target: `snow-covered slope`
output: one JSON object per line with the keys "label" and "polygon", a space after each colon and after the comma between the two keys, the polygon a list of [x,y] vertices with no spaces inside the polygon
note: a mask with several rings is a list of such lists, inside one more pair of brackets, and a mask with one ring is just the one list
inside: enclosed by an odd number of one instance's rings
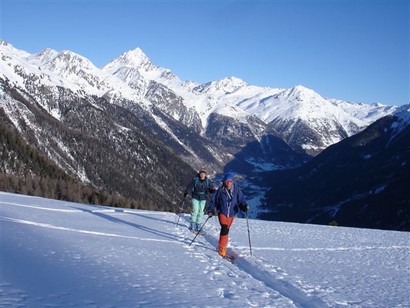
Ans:
{"label": "snow-covered slope", "polygon": [[234,265],[219,257],[215,250],[219,232],[216,218],[210,219],[205,226],[208,235],[201,236],[190,246],[193,236],[188,230],[188,217],[165,212],[156,212],[92,206],[0,192],[1,255],[0,307],[140,307],[194,306],[205,307],[401,307],[410,307],[408,294],[410,282],[409,267],[410,246],[408,233],[249,220],[252,256],[248,242],[246,219],[236,218],[231,229],[229,253],[236,255]]}

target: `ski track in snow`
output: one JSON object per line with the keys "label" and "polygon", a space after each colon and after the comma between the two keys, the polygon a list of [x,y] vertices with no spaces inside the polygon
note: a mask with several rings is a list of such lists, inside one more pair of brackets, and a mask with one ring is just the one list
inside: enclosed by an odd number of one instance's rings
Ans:
{"label": "ski track in snow", "polygon": [[[56,262],[63,262],[80,269],[85,267],[85,273],[78,273],[76,279],[85,285],[76,286],[74,278],[65,283],[66,287],[44,297],[31,298],[29,293],[19,289],[2,278],[0,282],[0,307],[47,306],[66,307],[70,306],[101,307],[126,306],[156,306],[160,297],[162,306],[226,306],[315,307],[358,307],[372,305],[372,300],[339,299],[348,295],[338,293],[338,286],[334,287],[312,283],[276,265],[274,260],[258,254],[269,252],[286,253],[333,253],[377,251],[409,251],[410,247],[406,245],[378,246],[364,245],[337,247],[265,247],[262,240],[252,247],[253,256],[250,256],[249,246],[237,244],[235,240],[235,234],[230,234],[230,246],[227,253],[236,256],[233,264],[219,256],[216,251],[219,233],[219,225],[216,219],[210,219],[206,226],[207,231],[206,235],[199,235],[190,246],[194,235],[188,231],[189,215],[183,214],[177,215],[169,213],[110,208],[101,206],[91,206],[32,197],[0,193],[1,198],[7,197],[11,201],[1,201],[0,222],[3,230],[18,230],[17,225],[47,230],[46,236],[72,240],[78,237],[65,234],[78,234],[80,242],[86,242],[86,246],[96,246],[95,250],[86,251],[65,247],[60,250],[52,248],[42,252],[43,256],[39,259],[33,258],[34,268],[25,266],[34,276],[39,273],[35,266],[43,258]],[[191,289],[192,280],[187,273],[191,269],[169,270],[167,263],[180,261],[182,265],[191,263],[190,258],[196,261],[199,281],[195,284],[204,284],[210,294],[197,294],[185,299],[179,295],[184,294],[184,288]],[[106,238],[108,242],[123,240],[121,246],[125,253],[135,254],[139,263],[132,265],[121,259],[116,251],[116,246],[107,246],[103,254],[99,253],[101,241],[82,237],[92,236],[98,238]],[[105,290],[104,296],[111,299],[111,303],[90,294],[94,288]],[[178,261],[167,260],[167,254],[161,250],[177,251]],[[16,247],[11,248],[23,263],[25,255],[19,253],[22,244],[16,243]],[[153,246],[137,248],[133,242],[151,242]],[[85,225],[80,220],[86,218],[92,218],[89,225]],[[113,286],[121,285],[122,291],[116,298],[118,291]],[[160,248],[160,252],[152,252],[150,247]],[[24,247],[29,251],[35,251],[35,247]],[[161,272],[161,277],[154,277],[157,272]],[[143,225],[151,220],[155,224]],[[91,281],[91,288],[87,286],[87,281]],[[405,303],[396,307],[407,307]],[[155,263],[151,258],[161,260]],[[136,273],[135,265],[140,268]],[[41,282],[37,289],[42,289]],[[137,233],[141,236],[127,234]],[[124,295],[131,293],[137,296]],[[75,297],[75,302],[69,303]],[[101,226],[100,220],[105,221]],[[147,259],[146,254],[152,257]],[[234,225],[232,231],[236,230]]]}
{"label": "ski track in snow", "polygon": [[[236,247],[236,249],[228,248],[228,255],[233,255],[235,259],[232,265],[239,269],[244,274],[248,274],[253,279],[259,281],[275,293],[279,293],[290,300],[296,307],[328,307],[328,305],[317,296],[314,294],[307,294],[296,286],[284,279],[287,275],[283,270],[271,265],[260,258],[254,258],[249,256],[245,256],[238,253],[239,249],[242,251],[249,249],[249,247]],[[211,249],[215,250],[218,242],[218,238],[208,234],[203,236],[205,239],[203,246],[208,247],[211,243]],[[212,258],[208,253],[204,253],[208,258]],[[258,250],[259,247],[252,247],[253,250]]]}

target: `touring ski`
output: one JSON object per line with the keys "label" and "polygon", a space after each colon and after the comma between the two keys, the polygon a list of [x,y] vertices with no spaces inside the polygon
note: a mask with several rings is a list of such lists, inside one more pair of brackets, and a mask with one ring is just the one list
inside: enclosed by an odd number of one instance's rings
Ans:
{"label": "touring ski", "polygon": [[233,256],[225,255],[227,256],[222,256],[223,259],[225,259],[231,263],[234,263],[235,257]]}
{"label": "touring ski", "polygon": [[189,230],[193,233],[199,235],[204,235],[207,233],[205,231],[191,230]]}

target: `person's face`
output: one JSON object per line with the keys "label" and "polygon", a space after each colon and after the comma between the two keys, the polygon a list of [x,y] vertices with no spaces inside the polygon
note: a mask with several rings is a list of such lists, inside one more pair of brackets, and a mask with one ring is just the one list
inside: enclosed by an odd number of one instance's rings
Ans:
{"label": "person's face", "polygon": [[200,175],[199,176],[201,180],[204,180],[206,176],[206,173],[202,172],[198,174]]}
{"label": "person's face", "polygon": [[231,189],[233,185],[233,181],[231,180],[226,180],[225,179],[224,184],[227,189]]}

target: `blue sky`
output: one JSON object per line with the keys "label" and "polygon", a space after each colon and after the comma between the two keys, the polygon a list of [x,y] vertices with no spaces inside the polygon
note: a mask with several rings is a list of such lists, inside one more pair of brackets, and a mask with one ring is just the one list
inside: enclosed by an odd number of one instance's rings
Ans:
{"label": "blue sky", "polygon": [[1,19],[0,37],[18,48],[33,53],[49,48],[60,50],[68,49],[88,58],[97,66],[101,67],[124,52],[138,47],[142,49],[154,64],[170,69],[183,80],[191,80],[201,83],[233,76],[240,78],[252,85],[288,88],[297,85],[303,85],[314,90],[323,96],[358,102],[374,103],[379,102],[392,105],[402,105],[410,102],[409,59],[409,17],[410,13],[409,0],[196,0],[0,0]]}

